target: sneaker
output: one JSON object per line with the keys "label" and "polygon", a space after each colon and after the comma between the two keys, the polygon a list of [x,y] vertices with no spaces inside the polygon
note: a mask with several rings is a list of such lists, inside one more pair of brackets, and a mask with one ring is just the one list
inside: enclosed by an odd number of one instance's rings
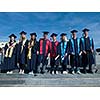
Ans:
{"label": "sneaker", "polygon": [[90,69],[88,73],[93,74],[93,71],[91,70]]}
{"label": "sneaker", "polygon": [[32,73],[34,72],[29,72],[30,75],[34,74]]}
{"label": "sneaker", "polygon": [[9,74],[12,74],[13,72],[14,71],[10,71]]}
{"label": "sneaker", "polygon": [[22,74],[24,74],[24,70],[23,69]]}
{"label": "sneaker", "polygon": [[75,74],[74,70],[73,72],[72,70],[72,74]]}
{"label": "sneaker", "polygon": [[53,74],[55,74],[53,70],[52,73]]}
{"label": "sneaker", "polygon": [[68,74],[68,72],[67,71],[63,71],[63,74]]}
{"label": "sneaker", "polygon": [[59,74],[58,70],[57,72],[56,70],[56,74]]}
{"label": "sneaker", "polygon": [[86,74],[88,72],[85,70],[83,70],[83,73]]}
{"label": "sneaker", "polygon": [[8,70],[7,74],[11,73],[9,72]]}
{"label": "sneaker", "polygon": [[19,74],[24,74],[24,70],[20,70]]}
{"label": "sneaker", "polygon": [[79,71],[75,72],[78,74],[81,74],[81,72]]}

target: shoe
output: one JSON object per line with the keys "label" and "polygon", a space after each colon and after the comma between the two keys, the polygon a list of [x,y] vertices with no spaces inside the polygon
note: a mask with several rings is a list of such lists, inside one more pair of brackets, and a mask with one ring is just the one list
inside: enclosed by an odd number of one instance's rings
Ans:
{"label": "shoe", "polygon": [[73,72],[72,70],[72,74],[75,74],[74,70]]}
{"label": "shoe", "polygon": [[52,74],[52,71],[50,71],[50,74]]}
{"label": "shoe", "polygon": [[88,72],[85,70],[83,70],[83,73],[86,74]]}
{"label": "shoe", "polygon": [[93,74],[93,71],[91,70],[90,69],[88,73]]}
{"label": "shoe", "polygon": [[57,70],[56,73],[57,74],[59,74]]}
{"label": "shoe", "polygon": [[63,71],[61,71],[61,74],[63,74]]}
{"label": "shoe", "polygon": [[22,74],[24,74],[24,71],[22,71]]}
{"label": "shoe", "polygon": [[12,74],[13,72],[14,71],[10,71],[9,74]]}
{"label": "shoe", "polygon": [[75,72],[78,74],[81,74],[81,72],[79,71]]}
{"label": "shoe", "polygon": [[43,71],[41,71],[41,74],[45,74],[45,72]]}
{"label": "shoe", "polygon": [[20,70],[19,74],[24,74],[24,70]]}
{"label": "shoe", "polygon": [[8,70],[7,74],[11,73],[9,72]]}
{"label": "shoe", "polygon": [[36,72],[34,75],[35,76],[37,76]]}
{"label": "shoe", "polygon": [[98,69],[96,69],[95,72],[96,74],[98,71]]}
{"label": "shoe", "polygon": [[63,71],[63,74],[68,74],[68,72],[67,71]]}
{"label": "shoe", "polygon": [[34,72],[29,72],[30,75],[34,74],[32,73]]}
{"label": "shoe", "polygon": [[53,72],[52,70],[52,74],[55,74],[54,70]]}

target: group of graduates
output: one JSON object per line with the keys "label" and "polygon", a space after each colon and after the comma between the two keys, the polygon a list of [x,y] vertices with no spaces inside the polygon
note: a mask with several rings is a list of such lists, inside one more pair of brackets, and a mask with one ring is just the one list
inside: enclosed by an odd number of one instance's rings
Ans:
{"label": "group of graduates", "polygon": [[[17,38],[14,33],[9,36],[10,40],[5,46],[4,49],[4,60],[2,68],[1,66],[1,71],[7,73],[12,73],[14,69],[15,70],[18,69],[20,74],[32,74],[36,75],[39,73],[43,74],[47,72],[48,62],[48,61],[50,57],[50,68],[48,71],[49,72],[52,74],[58,74],[58,72],[62,74],[67,74],[69,71],[68,67],[66,66],[70,65],[71,67],[70,72],[73,74],[78,73],[76,74],[81,74],[80,67],[80,65],[83,69],[83,73],[86,74],[87,72],[89,73],[93,73],[92,66],[93,63],[94,65],[94,58],[93,54],[94,50],[94,45],[93,40],[92,38],[88,36],[89,29],[86,28],[82,30],[84,35],[80,38],[77,37],[77,30],[71,30],[72,38],[68,40],[67,38],[67,34],[65,33],[60,34],[61,38],[61,40],[59,43],[56,38],[58,34],[54,33],[51,34],[51,36],[52,40],[49,40],[48,37],[49,32],[45,31],[44,33],[43,31],[43,38],[39,38],[41,39],[38,41],[37,40],[37,34],[35,33],[31,33],[30,36],[30,40],[27,39],[26,36],[27,33],[23,31],[19,33],[21,38],[17,44],[16,39]],[[88,65],[88,69],[87,71],[87,67]]]}

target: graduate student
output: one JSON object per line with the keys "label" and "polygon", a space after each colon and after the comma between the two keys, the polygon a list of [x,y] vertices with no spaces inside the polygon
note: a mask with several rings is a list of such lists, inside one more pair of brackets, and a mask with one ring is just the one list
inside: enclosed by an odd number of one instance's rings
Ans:
{"label": "graduate student", "polygon": [[94,43],[93,38],[91,38],[88,34],[88,33],[90,30],[86,28],[82,30],[84,35],[81,39],[81,48],[83,53],[82,54],[82,61],[84,72],[85,73],[87,73],[86,67],[89,66],[88,71],[89,73],[93,73],[92,66],[93,63],[94,65],[94,55],[93,57],[94,49]]}
{"label": "graduate student", "polygon": [[55,59],[57,55],[57,50],[59,42],[56,40],[57,34],[56,33],[52,33],[51,37],[52,39],[50,47],[50,62],[51,68],[50,73],[53,74],[57,74],[58,72],[58,66],[56,64],[56,60]]}
{"label": "graduate student", "polygon": [[81,39],[77,38],[77,32],[79,31],[75,30],[73,30],[71,31],[72,37],[69,41],[70,51],[70,58],[71,72],[72,74],[76,74],[74,73],[80,74],[80,67],[79,69],[80,65],[80,57],[82,53],[80,49],[80,40]]}
{"label": "graduate student", "polygon": [[[3,64],[3,48],[0,48],[0,66]],[[1,68],[2,67],[0,67],[0,68]]]}
{"label": "graduate student", "polygon": [[[69,48],[69,43],[66,36],[68,34],[65,33],[63,33],[59,36],[61,36],[61,42],[59,43],[58,50],[58,54],[56,58],[54,59],[56,60],[59,59],[60,56],[61,71],[62,74],[67,74],[68,73],[67,64],[68,66],[68,62]],[[59,61],[60,60],[58,60],[58,61]]]}
{"label": "graduate student", "polygon": [[17,46],[17,64],[19,67],[19,72],[20,74],[24,74],[24,71],[27,65],[27,61],[28,47],[28,41],[26,37],[26,35],[27,33],[23,31],[21,32],[20,33],[20,38],[21,38]]}
{"label": "graduate student", "polygon": [[2,71],[7,73],[8,74],[12,74],[13,72],[13,70],[17,69],[17,58],[16,51],[17,53],[16,49],[17,51],[16,46],[16,39],[15,41],[16,37],[14,34],[12,34],[9,36],[10,40],[8,43],[7,42],[4,48],[4,60],[3,67],[1,69]]}
{"label": "graduate student", "polygon": [[37,36],[36,33],[31,33],[30,35],[31,37],[28,43],[28,48],[27,61],[27,66],[25,70],[26,73],[33,74],[33,72],[35,76],[37,72],[37,56],[39,52],[38,49],[39,51],[39,44],[37,40],[36,39]]}
{"label": "graduate student", "polygon": [[39,55],[38,59],[39,57],[38,62],[38,73],[42,72],[40,73],[44,74],[46,72],[46,68],[48,64],[48,60],[50,56],[50,40],[48,38],[48,33],[50,32],[45,32],[47,31],[43,32],[43,38],[40,38],[39,43]]}

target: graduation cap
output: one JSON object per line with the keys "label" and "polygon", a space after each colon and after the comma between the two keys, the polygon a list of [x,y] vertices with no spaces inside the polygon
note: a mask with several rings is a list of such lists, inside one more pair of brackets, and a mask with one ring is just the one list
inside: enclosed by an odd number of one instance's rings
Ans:
{"label": "graduation cap", "polygon": [[28,34],[24,31],[22,31],[21,30],[20,35],[24,34],[24,35]]}
{"label": "graduation cap", "polygon": [[50,33],[47,31],[42,32],[47,35]]}
{"label": "graduation cap", "polygon": [[12,34],[8,37],[11,38],[11,37],[18,38],[13,34]]}
{"label": "graduation cap", "polygon": [[58,35],[56,33],[52,33],[51,37],[56,36]]}
{"label": "graduation cap", "polygon": [[90,31],[90,30],[86,28],[82,30],[83,32]]}
{"label": "graduation cap", "polygon": [[59,36],[66,36],[68,34],[65,33],[63,33]]}
{"label": "graduation cap", "polygon": [[79,31],[75,30],[72,30],[71,33],[77,33]]}
{"label": "graduation cap", "polygon": [[37,37],[37,34],[35,33],[30,33],[31,37],[32,35],[36,35],[34,36]]}

